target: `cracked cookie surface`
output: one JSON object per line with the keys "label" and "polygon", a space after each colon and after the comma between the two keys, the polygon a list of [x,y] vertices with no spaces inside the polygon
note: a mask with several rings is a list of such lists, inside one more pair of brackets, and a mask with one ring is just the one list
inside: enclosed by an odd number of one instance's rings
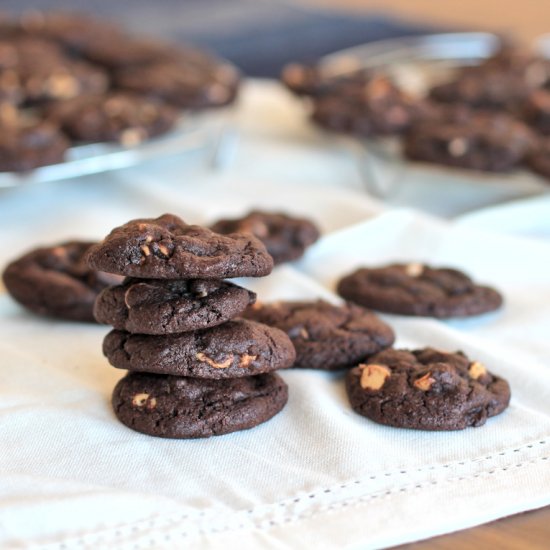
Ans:
{"label": "cracked cookie surface", "polygon": [[247,232],[252,234],[264,243],[268,252],[273,258],[275,264],[292,261],[301,257],[309,246],[318,240],[320,234],[316,226],[310,221],[304,218],[299,218],[280,213],[267,212],[256,210],[239,219],[221,219],[210,228],[215,232],[225,234],[237,232]]}
{"label": "cracked cookie surface", "polygon": [[112,366],[126,370],[214,379],[244,377],[290,367],[295,359],[295,351],[291,341],[285,333],[278,329],[247,320],[234,320],[212,328],[185,333],[159,336],[133,334],[123,331],[113,330],[104,338],[103,351]]}
{"label": "cracked cookie surface", "polygon": [[88,261],[91,267],[105,271],[138,278],[169,279],[218,279],[250,276],[255,277],[269,274],[273,266],[273,261],[260,241],[251,235],[243,234],[220,235],[200,226],[187,224],[177,216],[166,214],[155,219],[141,219],[133,220],[115,229],[100,243],[92,248],[88,255]]}
{"label": "cracked cookie surface", "polygon": [[319,300],[311,302],[278,302],[257,304],[246,309],[244,317],[279,328],[288,334],[296,350],[295,367],[332,370],[351,367],[392,344],[395,338],[392,329],[371,312],[352,303],[338,306]]}
{"label": "cracked cookie surface", "polygon": [[381,424],[397,427],[427,430],[456,430],[483,425],[488,418],[499,414],[507,408],[510,398],[510,388],[507,381],[492,374],[479,362],[469,360],[462,352],[446,353],[430,348],[416,350],[386,350],[372,357],[366,363],[349,370],[346,380],[346,388],[352,408],[359,414]]}
{"label": "cracked cookie surface", "polygon": [[128,278],[120,285],[104,289],[95,301],[94,314],[98,322],[111,325],[115,328],[133,333],[157,335],[192,331],[219,325],[237,316],[245,310],[248,305],[254,303],[256,297],[253,292],[226,281],[197,279],[183,280],[134,279]]}
{"label": "cracked cookie surface", "polygon": [[274,373],[224,380],[203,380],[191,378],[138,373],[130,373],[119,381],[113,392],[112,403],[117,418],[129,428],[149,435],[168,438],[203,438],[251,428],[268,420],[278,413],[286,404],[288,396],[288,387],[281,377]]}
{"label": "cracked cookie surface", "polygon": [[439,318],[464,317],[477,315],[498,309],[503,304],[502,296],[492,288],[475,284],[468,276],[458,270],[447,268],[434,268],[418,263],[394,264],[378,268],[361,268],[340,280],[337,287],[338,294],[346,299],[375,310],[384,312],[417,316],[429,316]]}
{"label": "cracked cookie surface", "polygon": [[3,273],[3,281],[10,295],[23,306],[35,313],[72,320],[93,322],[93,304],[99,292],[108,286],[120,282],[120,277],[92,270],[85,264],[84,257],[93,242],[71,241],[52,246],[35,249],[10,263]]}

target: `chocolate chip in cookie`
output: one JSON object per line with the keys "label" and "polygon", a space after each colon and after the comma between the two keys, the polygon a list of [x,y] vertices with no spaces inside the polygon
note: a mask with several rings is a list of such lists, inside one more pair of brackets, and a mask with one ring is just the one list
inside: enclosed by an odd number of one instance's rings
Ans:
{"label": "chocolate chip in cookie", "polygon": [[471,278],[456,269],[446,268],[435,268],[415,262],[408,264],[394,264],[377,268],[361,268],[341,279],[337,288],[339,294],[346,299],[377,311],[407,315],[443,318],[474,316],[498,309],[503,304],[502,296],[494,289],[474,283]]}
{"label": "chocolate chip in cookie", "polygon": [[499,414],[507,408],[510,400],[510,388],[507,381],[492,374],[481,362],[469,360],[462,352],[446,353],[430,348],[411,351],[390,349],[383,351],[348,372],[346,383],[347,392],[352,407],[357,413],[378,423],[396,427],[425,430],[459,430],[483,425],[488,418]]}
{"label": "chocolate chip in cookie", "polygon": [[334,305],[321,300],[310,302],[289,302],[259,303],[252,306],[245,312],[244,317],[281,329],[289,336],[296,350],[295,367],[329,370],[335,370],[354,366],[359,362],[393,344],[394,336],[392,329],[371,312],[359,306],[349,303],[342,305]]}

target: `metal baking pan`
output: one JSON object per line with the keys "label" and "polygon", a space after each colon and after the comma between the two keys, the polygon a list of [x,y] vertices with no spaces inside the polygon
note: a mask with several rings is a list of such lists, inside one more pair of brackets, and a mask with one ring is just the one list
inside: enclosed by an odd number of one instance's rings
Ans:
{"label": "metal baking pan", "polygon": [[[166,134],[143,142],[135,146],[127,147],[117,143],[97,143],[74,146],[68,150],[66,160],[62,163],[41,167],[28,172],[0,172],[0,188],[10,188],[32,184],[77,178],[82,176],[131,167],[153,160],[176,155],[184,155],[199,150],[212,149],[212,162],[216,162],[216,156],[220,154],[219,146],[224,143],[223,136],[228,129],[224,124],[223,116],[218,118],[214,123],[207,113],[203,114],[182,115],[174,127]],[[230,107],[222,110],[226,112]],[[216,113],[221,114],[219,109]]]}
{"label": "metal baking pan", "polygon": [[[390,75],[401,86],[411,94],[422,96],[432,85],[449,79],[458,67],[478,64],[498,50],[502,40],[495,34],[478,32],[436,34],[380,41],[340,51],[322,58],[320,63],[329,74],[339,75],[360,68],[373,69]],[[483,195],[480,206],[491,204],[542,193],[549,190],[550,186],[537,176],[526,170],[498,174],[409,161],[401,153],[400,138],[362,139],[341,137],[356,149],[359,157],[359,166],[368,192],[375,197],[388,199],[404,193],[403,186],[408,184],[408,180],[433,182],[432,193],[441,195],[441,199],[445,200],[446,182],[450,180],[455,187],[463,185],[470,194],[478,192]],[[550,53],[550,39],[536,42],[534,49],[543,55]]]}

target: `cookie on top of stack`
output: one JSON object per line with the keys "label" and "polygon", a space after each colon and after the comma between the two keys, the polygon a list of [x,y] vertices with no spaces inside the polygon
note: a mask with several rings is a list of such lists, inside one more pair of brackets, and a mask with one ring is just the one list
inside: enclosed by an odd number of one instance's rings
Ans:
{"label": "cookie on top of stack", "polygon": [[274,371],[291,366],[295,359],[295,350],[288,336],[280,330],[252,321],[234,318],[255,301],[255,294],[223,279],[243,276],[260,277],[270,273],[274,263],[262,243],[249,234],[219,235],[205,228],[187,224],[175,216],[166,214],[156,219],[137,219],[115,229],[100,243],[90,249],[87,259],[91,268],[127,276],[122,284],[105,289],[97,299],[94,310],[97,321],[115,326],[104,340],[103,350],[112,366],[130,371],[116,386],[113,395],[113,407],[119,420],[132,429],[154,436],[174,438],[210,437],[253,427],[269,419],[281,410],[287,401],[287,385]]}

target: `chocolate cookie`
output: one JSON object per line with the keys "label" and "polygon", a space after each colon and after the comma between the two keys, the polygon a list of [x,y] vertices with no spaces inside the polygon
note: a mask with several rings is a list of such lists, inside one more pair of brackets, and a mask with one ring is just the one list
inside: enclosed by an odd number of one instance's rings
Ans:
{"label": "chocolate cookie", "polygon": [[550,140],[544,139],[539,142],[537,147],[527,156],[527,166],[536,173],[550,180]]}
{"label": "chocolate cookie", "polygon": [[219,235],[205,228],[194,225],[188,225],[175,215],[166,214],[156,219],[141,219],[133,220],[115,229],[99,244],[91,248],[88,257],[89,265],[94,269],[139,278],[174,279],[217,279],[246,276],[263,276],[271,273],[273,261],[260,241],[250,235],[243,234]]}
{"label": "chocolate cookie", "polygon": [[288,396],[288,388],[282,378],[275,373],[225,380],[203,380],[190,378],[137,373],[130,373],[119,381],[114,390],[112,402],[116,416],[123,424],[132,429],[148,435],[169,438],[201,438],[225,434],[254,427],[268,420],[277,414],[286,404]]}
{"label": "chocolate cookie", "polygon": [[0,171],[13,171],[22,172],[38,167],[62,162],[70,143],[57,127],[48,123],[28,123],[18,121],[14,124],[1,125],[0,138]]}
{"label": "chocolate cookie", "polygon": [[519,50],[513,47],[506,47],[480,65],[471,67],[465,67],[458,71],[452,81],[436,85],[428,92],[431,98],[444,103],[462,103],[478,109],[515,110],[528,96],[532,91],[546,84],[550,78],[550,61],[546,59]]}
{"label": "chocolate cookie", "polygon": [[24,96],[24,105],[31,105],[40,104],[46,101],[69,99],[84,94],[102,93],[107,89],[109,82],[106,72],[99,67],[66,56],[60,48],[52,42],[35,38],[22,38],[9,42],[14,50],[17,62],[10,70],[13,75],[17,80]]}
{"label": "chocolate cookie", "polygon": [[400,134],[409,128],[412,123],[424,112],[423,102],[412,98],[396,86],[391,80],[384,76],[379,75],[371,78],[365,83],[359,85],[355,83],[346,83],[343,88],[336,87],[330,92],[314,99],[312,118],[314,122],[323,127],[333,131],[356,134],[365,137]]}
{"label": "chocolate cookie", "polygon": [[239,82],[239,76],[236,70],[227,63],[214,59],[197,63],[194,55],[190,58],[185,54],[179,56],[173,60],[146,65],[132,66],[116,71],[113,78],[116,86],[122,89],[167,102],[180,108],[189,109],[223,106],[233,102],[236,96]]}
{"label": "chocolate cookie", "polygon": [[49,39],[62,45],[73,53],[80,53],[92,44],[111,42],[122,33],[121,29],[110,22],[85,15],[73,13],[52,11],[44,12],[33,10],[23,13],[19,21],[20,28],[29,36]]}
{"label": "chocolate cookie", "polygon": [[396,427],[426,430],[457,430],[483,425],[488,418],[501,413],[507,408],[510,400],[510,387],[505,380],[492,374],[479,362],[469,360],[462,352],[446,353],[430,348],[418,350],[385,350],[348,372],[346,383],[347,392],[352,407],[357,413],[378,423]]}
{"label": "chocolate cookie", "polygon": [[82,55],[92,62],[105,67],[112,71],[134,66],[149,66],[153,64],[173,59],[181,49],[177,46],[170,43],[139,37],[120,32],[106,36],[101,40],[91,40],[81,50]]}
{"label": "chocolate cookie", "polygon": [[317,97],[331,92],[336,88],[346,87],[349,85],[364,85],[372,76],[365,70],[357,69],[357,64],[350,60],[350,63],[348,68],[349,72],[344,72],[345,67],[339,67],[340,71],[336,75],[333,67],[329,70],[317,65],[307,65],[296,63],[291,63],[285,66],[281,74],[281,81],[295,94],[301,96],[310,96]]}
{"label": "chocolate cookie", "polygon": [[499,70],[490,70],[478,67],[470,67],[461,71],[455,80],[434,86],[429,93],[430,98],[440,102],[449,103],[462,103],[478,109],[494,109],[499,110],[515,108],[526,99],[532,89],[527,83],[515,74]]}
{"label": "chocolate cookie", "polygon": [[7,290],[15,300],[28,309],[38,314],[78,321],[94,321],[92,310],[96,298],[100,291],[109,285],[121,282],[119,277],[90,270],[82,258],[93,243],[76,241],[70,241],[55,246],[36,249],[9,264],[3,274],[3,280]]}
{"label": "chocolate cookie", "polygon": [[158,336],[131,334],[123,331],[113,330],[105,338],[102,351],[114,367],[133,371],[216,379],[223,379],[250,376],[292,366],[295,359],[295,350],[287,335],[278,329],[245,320],[234,320],[212,328],[190,332]]}
{"label": "chocolate cookie", "polygon": [[274,213],[259,211],[253,211],[243,217],[235,219],[221,219],[210,228],[215,232],[223,234],[238,232],[247,232],[252,234],[264,243],[268,252],[273,258],[275,264],[296,260],[304,254],[306,248],[318,240],[320,234],[316,226],[310,221],[304,218],[296,218],[280,213]]}
{"label": "chocolate cookie", "polygon": [[523,120],[541,134],[548,136],[550,133],[550,91],[546,90],[538,90],[531,94],[523,106],[522,111],[522,116]]}
{"label": "chocolate cookie", "polygon": [[106,288],[97,298],[94,309],[94,314],[98,322],[111,325],[115,328],[133,333],[157,335],[186,332],[215,326],[223,323],[239,315],[250,304],[254,303],[256,297],[253,292],[228,282],[216,280],[164,280],[126,279],[122,285]]}
{"label": "chocolate cookie", "polygon": [[319,300],[314,302],[277,302],[270,304],[257,304],[251,307],[245,312],[244,317],[279,328],[288,334],[296,350],[295,367],[331,370],[351,367],[394,343],[394,334],[391,328],[380,320],[376,315],[361,307],[350,303],[338,306]]}
{"label": "chocolate cookie", "polygon": [[441,318],[462,317],[473,316],[498,309],[503,304],[502,296],[492,288],[475,284],[468,276],[458,270],[447,268],[434,268],[418,263],[396,264],[378,268],[362,268],[341,279],[337,288],[338,293],[344,298],[378,311],[405,315],[426,316]]}
{"label": "chocolate cookie", "polygon": [[82,96],[52,104],[46,111],[49,120],[57,124],[74,140],[90,142],[117,141],[125,145],[135,145],[147,139],[164,133],[172,127],[177,119],[178,111],[172,107],[161,103],[130,94],[117,92],[103,95]]}
{"label": "chocolate cookie", "polygon": [[434,120],[426,120],[413,125],[405,137],[403,145],[404,154],[410,159],[470,169],[499,172],[507,171],[515,168],[521,163],[533,146],[535,137],[526,125],[504,113],[476,112],[461,108],[447,110],[444,115]]}

